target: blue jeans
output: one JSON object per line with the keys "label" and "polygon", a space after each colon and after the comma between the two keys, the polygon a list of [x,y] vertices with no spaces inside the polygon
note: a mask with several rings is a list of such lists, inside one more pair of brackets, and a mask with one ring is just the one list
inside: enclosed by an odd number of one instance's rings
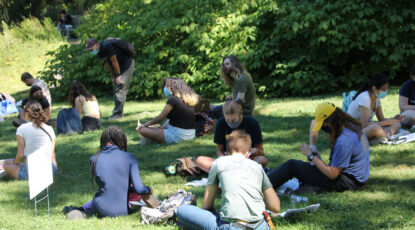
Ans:
{"label": "blue jeans", "polygon": [[[26,180],[30,179],[28,177],[28,165],[25,163],[20,169],[18,173],[18,180]],[[53,174],[55,175],[57,171],[57,167],[53,162],[52,164]]]}
{"label": "blue jeans", "polygon": [[72,25],[68,25],[62,24],[63,25],[58,25],[57,28],[60,34],[61,34],[62,30],[65,30],[66,32],[66,36],[68,41],[70,38],[70,30],[72,29]]}
{"label": "blue jeans", "polygon": [[[233,226],[232,223],[225,222],[220,220],[219,214],[208,211],[192,205],[181,205],[177,211],[178,223],[181,226],[185,229],[199,230],[239,230],[240,228]],[[254,229],[261,230],[268,230],[269,228],[268,224],[264,221],[260,226]]]}

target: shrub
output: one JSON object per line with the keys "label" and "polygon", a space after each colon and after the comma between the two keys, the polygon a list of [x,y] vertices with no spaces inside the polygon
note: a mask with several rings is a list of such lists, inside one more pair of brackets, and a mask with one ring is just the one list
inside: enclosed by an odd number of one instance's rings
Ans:
{"label": "shrub", "polygon": [[[413,38],[415,12],[411,11],[415,3],[409,2],[361,1],[318,1],[258,0],[231,1],[219,0],[193,1],[172,0],[168,1],[156,0],[150,1],[128,0],[124,1],[108,0],[103,3],[95,5],[77,32],[83,43],[79,46],[63,46],[50,54],[55,56],[41,76],[51,84],[66,89],[73,79],[83,81],[98,96],[111,87],[111,77],[96,58],[83,50],[85,40],[91,36],[102,40],[108,37],[120,37],[133,43],[137,50],[135,73],[131,85],[130,96],[137,98],[154,98],[162,95],[160,79],[169,76],[181,77],[204,97],[222,99],[228,93],[218,74],[222,57],[229,54],[234,54],[240,57],[253,76],[259,97],[272,97],[290,95],[307,95],[354,87],[364,82],[371,73],[384,70],[392,79],[398,73],[406,70],[413,58],[415,53]],[[60,72],[64,77],[59,83],[52,75]]]}

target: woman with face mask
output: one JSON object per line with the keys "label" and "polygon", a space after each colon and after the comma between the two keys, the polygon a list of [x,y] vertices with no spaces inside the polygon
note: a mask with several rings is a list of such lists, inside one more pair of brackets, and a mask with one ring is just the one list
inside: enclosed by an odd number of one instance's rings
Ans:
{"label": "woman with face mask", "polygon": [[[225,102],[223,108],[223,112],[224,116],[218,119],[215,130],[214,141],[217,145],[217,157],[220,157],[228,155],[228,137],[230,133],[235,130],[244,130],[251,138],[252,142],[249,159],[253,160],[262,165],[262,167],[266,167],[267,164],[267,160],[264,155],[263,141],[262,136],[261,130],[258,122],[255,118],[249,115],[244,115],[242,111],[242,107],[237,101],[233,100],[229,100]],[[216,159],[209,157],[204,156],[200,156],[196,159],[196,163],[204,172],[209,172],[211,164]]]}
{"label": "woman with face mask", "polygon": [[411,67],[410,77],[411,79],[405,82],[402,86],[399,92],[399,107],[402,115],[404,116],[402,124],[403,124],[410,127],[407,128],[411,128],[414,124],[415,126],[415,65]]}
{"label": "woman with face mask", "polygon": [[[232,92],[227,98],[235,100],[242,105],[243,114],[252,115],[255,106],[256,92],[251,76],[244,67],[241,62],[235,55],[224,56],[221,67],[220,74],[226,85],[231,88]],[[222,106],[211,106],[211,116],[214,118],[218,118],[223,115],[221,109],[222,111]]]}
{"label": "woman with face mask", "polygon": [[[372,77],[370,81],[364,84],[362,88],[355,95],[347,111],[348,114],[359,121],[363,130],[362,130],[367,136],[369,140],[373,139],[370,144],[376,144],[387,141],[387,137],[393,135],[399,131],[401,127],[402,116],[397,114],[394,118],[386,119],[384,116],[381,105],[381,99],[386,97],[389,84],[386,75],[379,73],[375,73]],[[373,122],[372,119],[375,114],[379,122]]]}
{"label": "woman with face mask", "polygon": [[50,105],[46,97],[44,97],[42,93],[42,89],[38,86],[32,86],[30,89],[29,97],[23,100],[21,106],[22,108],[20,112],[19,118],[15,118],[13,121],[13,126],[18,127],[22,124],[27,123],[27,121],[25,118],[25,109],[24,109],[29,100],[34,100],[39,102],[41,106],[44,113],[46,114],[47,118],[46,123],[53,126],[53,124],[49,122],[50,116]]}
{"label": "woman with face mask", "polygon": [[353,190],[358,188],[365,184],[369,177],[369,148],[366,136],[361,130],[360,123],[328,101],[317,106],[315,113],[315,122],[313,131],[317,132],[321,129],[329,134],[330,158],[330,163],[326,164],[308,145],[304,144],[300,145],[300,151],[312,164],[303,161],[291,159],[269,173],[268,176],[274,188],[278,188],[293,177],[297,178],[301,183],[308,186],[300,186],[300,191],[311,191],[303,188],[307,187],[312,188],[314,192],[331,191],[338,191]]}
{"label": "woman with face mask", "polygon": [[[137,127],[138,134],[153,141],[161,143],[177,143],[184,140],[192,140],[195,136],[195,123],[194,106],[199,102],[199,97],[181,78],[168,78],[163,80],[163,94],[168,98],[165,106],[162,112],[155,118]],[[161,126],[156,128],[150,126],[162,122],[165,118],[169,119]]]}

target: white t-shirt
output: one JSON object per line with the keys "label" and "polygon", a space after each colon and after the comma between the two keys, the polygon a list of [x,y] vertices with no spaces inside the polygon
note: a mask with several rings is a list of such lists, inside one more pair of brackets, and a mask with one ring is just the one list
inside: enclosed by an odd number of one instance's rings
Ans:
{"label": "white t-shirt", "polygon": [[352,101],[347,111],[347,114],[360,121],[360,110],[359,106],[362,106],[368,108],[370,112],[369,117],[369,119],[373,119],[372,118],[376,113],[376,109],[381,106],[381,102],[379,98],[376,99],[375,104],[375,109],[373,112],[371,109],[371,101],[370,96],[368,91],[364,91],[357,96],[355,100]]}
{"label": "white t-shirt", "polygon": [[[25,156],[27,156],[34,152],[38,149],[43,147],[47,150],[49,150],[49,154],[50,156],[51,146],[51,140],[47,134],[41,129],[39,128],[35,128],[33,123],[32,122],[28,122],[18,127],[16,134],[24,138],[25,144]],[[56,139],[55,134],[53,128],[47,125],[42,123],[41,127],[47,131],[52,139]]]}

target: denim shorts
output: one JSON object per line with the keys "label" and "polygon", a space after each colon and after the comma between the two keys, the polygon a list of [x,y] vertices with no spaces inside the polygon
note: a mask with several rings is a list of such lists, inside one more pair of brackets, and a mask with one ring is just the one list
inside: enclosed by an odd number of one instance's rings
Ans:
{"label": "denim shorts", "polygon": [[178,143],[181,141],[186,140],[190,140],[194,139],[195,135],[195,129],[184,129],[168,125],[167,129],[164,129],[164,134],[166,143]]}
{"label": "denim shorts", "polygon": [[[28,168],[27,164],[24,164],[20,169],[18,173],[18,180],[28,180]],[[56,174],[57,170],[57,166],[53,163],[52,164],[53,174]]]}

